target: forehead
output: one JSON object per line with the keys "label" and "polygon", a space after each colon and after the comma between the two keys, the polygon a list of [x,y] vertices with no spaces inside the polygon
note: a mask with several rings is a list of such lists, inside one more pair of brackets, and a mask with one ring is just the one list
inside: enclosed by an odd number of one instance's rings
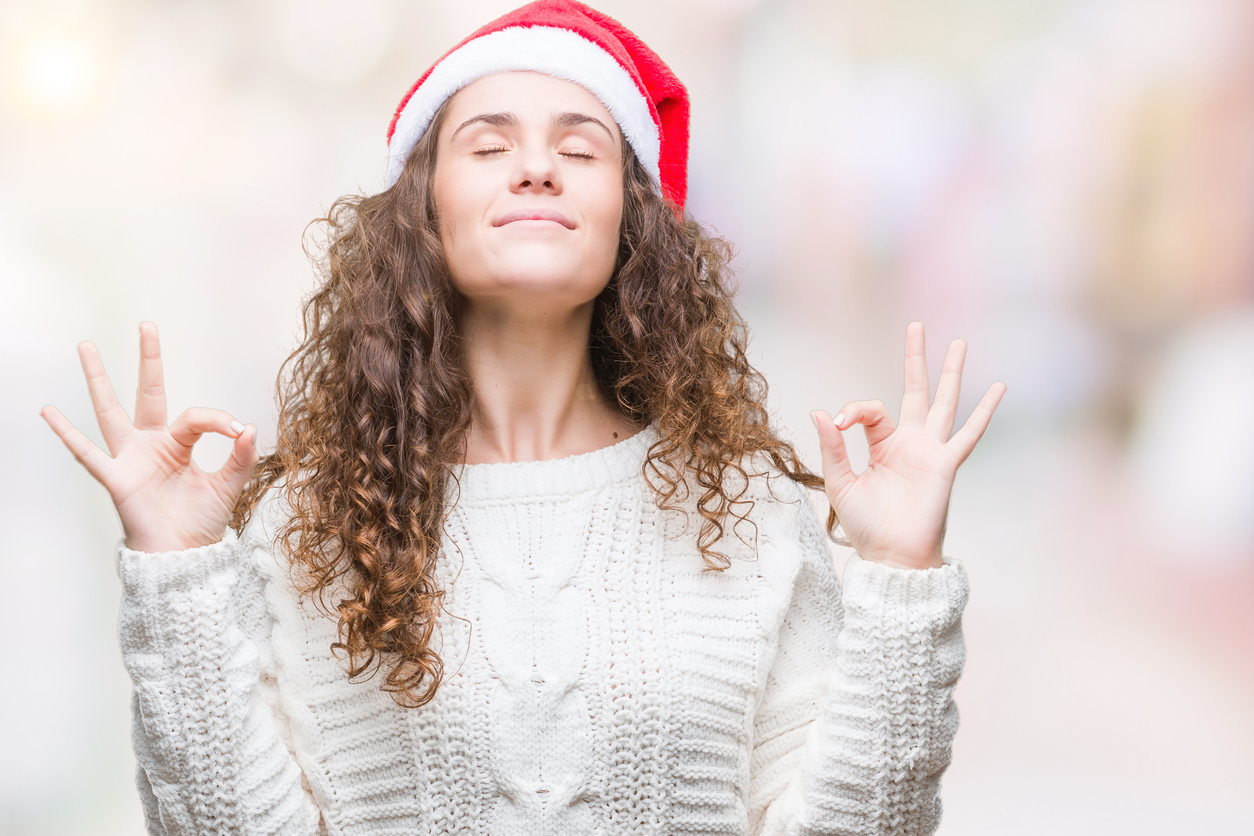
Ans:
{"label": "forehead", "polygon": [[513,113],[524,124],[535,121],[547,122],[556,114],[567,112],[583,113],[601,120],[614,132],[616,139],[621,139],[621,131],[604,105],[589,91],[577,83],[532,71],[509,71],[482,77],[464,87],[451,97],[441,133],[446,135],[465,119],[483,113]]}

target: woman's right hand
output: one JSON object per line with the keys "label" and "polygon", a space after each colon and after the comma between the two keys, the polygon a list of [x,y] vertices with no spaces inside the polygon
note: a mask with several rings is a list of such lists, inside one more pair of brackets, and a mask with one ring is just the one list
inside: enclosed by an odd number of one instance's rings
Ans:
{"label": "woman's right hand", "polygon": [[[99,425],[111,456],[98,448],[51,404],[39,412],[75,457],[108,490],[121,519],[127,548],[145,552],[176,551],[220,542],[237,501],[258,459],[256,425],[243,426],[224,411],[198,407],[189,408],[167,427],[165,394],[157,330],[152,322],[141,322],[139,384],[133,425],[118,402],[94,345],[86,340],[77,346]],[[217,472],[206,473],[191,460],[192,446],[205,432],[216,432],[235,439],[231,457]]]}

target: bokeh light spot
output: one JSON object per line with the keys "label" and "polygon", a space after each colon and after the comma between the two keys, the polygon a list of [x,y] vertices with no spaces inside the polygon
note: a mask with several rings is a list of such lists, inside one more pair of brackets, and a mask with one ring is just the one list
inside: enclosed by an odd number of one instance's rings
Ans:
{"label": "bokeh light spot", "polygon": [[19,78],[23,97],[33,106],[43,111],[63,112],[71,109],[87,100],[93,91],[98,73],[97,60],[90,45],[83,40],[63,37],[50,37],[33,43],[26,51],[21,60]]}

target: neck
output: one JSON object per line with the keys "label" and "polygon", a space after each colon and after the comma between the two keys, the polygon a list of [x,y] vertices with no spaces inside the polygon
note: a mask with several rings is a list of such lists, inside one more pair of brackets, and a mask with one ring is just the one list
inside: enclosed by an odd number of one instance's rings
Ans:
{"label": "neck", "polygon": [[633,435],[638,430],[603,398],[593,374],[589,346],[592,306],[591,301],[573,309],[522,312],[469,304],[463,315],[461,326],[467,371],[472,378],[475,396],[465,463],[536,461],[558,458],[597,450]]}

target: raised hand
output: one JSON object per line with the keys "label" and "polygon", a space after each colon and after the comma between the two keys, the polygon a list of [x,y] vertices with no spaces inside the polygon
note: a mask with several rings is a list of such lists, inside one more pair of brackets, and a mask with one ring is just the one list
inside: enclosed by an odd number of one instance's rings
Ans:
{"label": "raised hand", "polygon": [[[907,328],[904,389],[899,426],[895,426],[882,400],[847,402],[834,419],[821,409],[811,413],[819,434],[826,494],[848,539],[862,558],[902,568],[934,568],[942,566],[941,555],[947,510],[956,472],[984,433],[1007,386],[999,381],[991,386],[961,429],[950,438],[955,419],[966,346],[962,339],[950,342],[933,404],[930,398],[922,322],[911,322]],[[852,473],[841,431],[862,423],[870,449],[869,466],[861,474]]]}
{"label": "raised hand", "polygon": [[[79,462],[108,490],[122,521],[126,547],[145,552],[166,552],[212,544],[222,540],[234,507],[258,459],[256,426],[243,426],[225,411],[197,407],[189,408],[167,427],[165,393],[157,330],[152,322],[141,322],[140,327],[140,368],[134,424],[119,404],[94,345],[87,340],[77,346],[97,419],[110,454],[99,449],[52,405],[46,405],[39,412]],[[220,470],[207,474],[191,460],[192,447],[205,432],[216,432],[236,440],[230,457]]]}

